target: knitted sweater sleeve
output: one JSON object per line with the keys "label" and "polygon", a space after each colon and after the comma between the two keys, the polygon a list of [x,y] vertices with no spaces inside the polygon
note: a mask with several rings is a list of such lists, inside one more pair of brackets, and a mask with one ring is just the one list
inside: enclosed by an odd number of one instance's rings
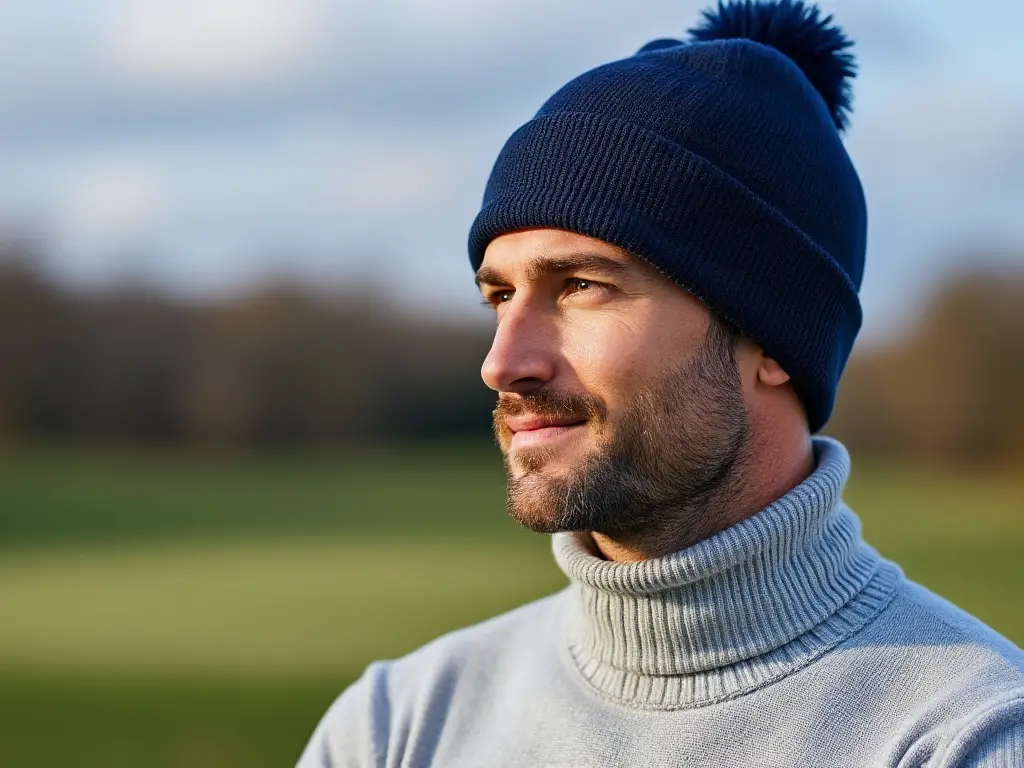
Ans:
{"label": "knitted sweater sleeve", "polygon": [[386,662],[375,662],[368,667],[363,676],[342,693],[329,708],[319,723],[298,762],[296,768],[375,768],[383,766],[389,727],[389,708],[386,687]]}
{"label": "knitted sweater sleeve", "polygon": [[987,702],[965,719],[965,724],[949,742],[935,765],[945,768],[1021,768],[1024,764],[1024,688],[1014,690]]}
{"label": "knitted sweater sleeve", "polygon": [[981,744],[962,764],[966,768],[1019,768],[1024,765],[1024,724],[1018,724],[1005,731],[995,734]]}

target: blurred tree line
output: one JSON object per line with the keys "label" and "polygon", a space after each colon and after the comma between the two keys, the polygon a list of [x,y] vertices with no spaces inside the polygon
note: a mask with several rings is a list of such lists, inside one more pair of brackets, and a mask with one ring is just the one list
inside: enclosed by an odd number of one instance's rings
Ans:
{"label": "blurred tree line", "polygon": [[479,379],[479,367],[490,341],[487,328],[400,318],[381,301],[364,293],[325,297],[286,283],[271,284],[242,296],[199,303],[168,299],[136,287],[86,294],[61,290],[30,267],[27,258],[0,258],[0,435],[9,442],[20,437],[152,441],[234,446],[330,442],[464,433],[487,434],[494,397]]}
{"label": "blurred tree line", "polygon": [[[0,435],[9,442],[21,438],[123,439],[228,446],[263,446],[461,434],[486,434],[495,397],[479,380],[479,368],[490,342],[491,327],[404,318],[365,292],[328,296],[280,282],[243,295],[204,302],[173,300],[136,287],[86,294],[62,290],[31,267],[30,253],[0,253]],[[1024,466],[1024,271],[1012,274],[973,274],[951,281],[933,300],[910,333],[883,347],[864,347],[854,354],[841,383],[836,413],[826,429],[861,454],[899,455],[952,464],[979,463]]]}
{"label": "blurred tree line", "polygon": [[825,431],[843,438],[852,449],[886,455],[898,454],[946,465],[1004,465],[1024,468],[1024,269],[1013,272],[968,273],[947,282],[918,318],[909,334],[887,345],[855,352],[840,384],[836,412]]}

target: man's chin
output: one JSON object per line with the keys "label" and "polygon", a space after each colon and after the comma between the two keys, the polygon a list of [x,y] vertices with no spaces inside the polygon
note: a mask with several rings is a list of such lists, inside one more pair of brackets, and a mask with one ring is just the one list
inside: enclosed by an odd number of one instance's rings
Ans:
{"label": "man's chin", "polygon": [[565,516],[566,472],[545,469],[527,470],[509,474],[507,506],[510,516],[526,528],[534,532],[543,533],[554,533],[567,530]]}
{"label": "man's chin", "polygon": [[509,515],[521,526],[534,533],[553,534],[568,530],[563,519],[555,511],[551,506],[540,508],[530,504],[525,504],[510,501],[508,508]]}
{"label": "man's chin", "polygon": [[582,530],[585,523],[587,502],[580,497],[580,491],[587,490],[587,477],[600,449],[592,446],[585,440],[575,440],[555,446],[532,446],[514,447],[504,455],[508,482],[507,505],[509,514],[523,526],[534,532],[551,533],[572,530]]}
{"label": "man's chin", "polygon": [[580,467],[585,460],[581,445],[566,445],[557,448],[537,447],[512,448],[505,456],[510,479],[520,480],[536,474],[550,482],[558,482]]}
{"label": "man's chin", "polygon": [[511,515],[515,521],[528,530],[534,533],[549,534],[559,533],[566,530],[559,520],[550,517],[526,516],[519,514],[515,510],[510,510]]}

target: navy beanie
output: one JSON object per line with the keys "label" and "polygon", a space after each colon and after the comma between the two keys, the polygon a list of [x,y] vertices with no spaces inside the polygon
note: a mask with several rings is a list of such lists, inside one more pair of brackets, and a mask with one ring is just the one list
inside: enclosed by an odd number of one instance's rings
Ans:
{"label": "navy beanie", "polygon": [[850,82],[855,70],[849,39],[814,7],[795,0],[738,0],[707,10],[687,41],[659,39],[645,45],[633,56],[595,68],[564,85],[506,142],[489,177],[481,209],[470,229],[469,252],[474,270],[480,267],[488,242],[502,233],[537,227],[564,229],[604,240],[645,259],[755,341],[787,371],[807,412],[811,432],[817,432],[831,416],[837,385],[862,321],[858,294],[863,275],[867,208],[859,179],[840,138],[850,110]]}

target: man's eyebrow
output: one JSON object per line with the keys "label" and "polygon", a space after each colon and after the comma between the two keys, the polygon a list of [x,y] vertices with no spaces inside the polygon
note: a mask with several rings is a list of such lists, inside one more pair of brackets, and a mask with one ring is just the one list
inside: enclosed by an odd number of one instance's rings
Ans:
{"label": "man's eyebrow", "polygon": [[494,285],[507,284],[508,282],[503,276],[501,272],[492,267],[486,266],[481,266],[477,271],[475,281],[478,288],[485,284]]}
{"label": "man's eyebrow", "polygon": [[[627,263],[590,252],[567,253],[556,257],[539,257],[529,262],[524,268],[525,277],[529,280],[535,280],[549,273],[575,271],[592,271],[615,275],[623,275],[631,268]],[[477,271],[475,282],[478,287],[484,284],[495,285],[508,284],[509,280],[498,270],[487,266],[483,266]]]}

